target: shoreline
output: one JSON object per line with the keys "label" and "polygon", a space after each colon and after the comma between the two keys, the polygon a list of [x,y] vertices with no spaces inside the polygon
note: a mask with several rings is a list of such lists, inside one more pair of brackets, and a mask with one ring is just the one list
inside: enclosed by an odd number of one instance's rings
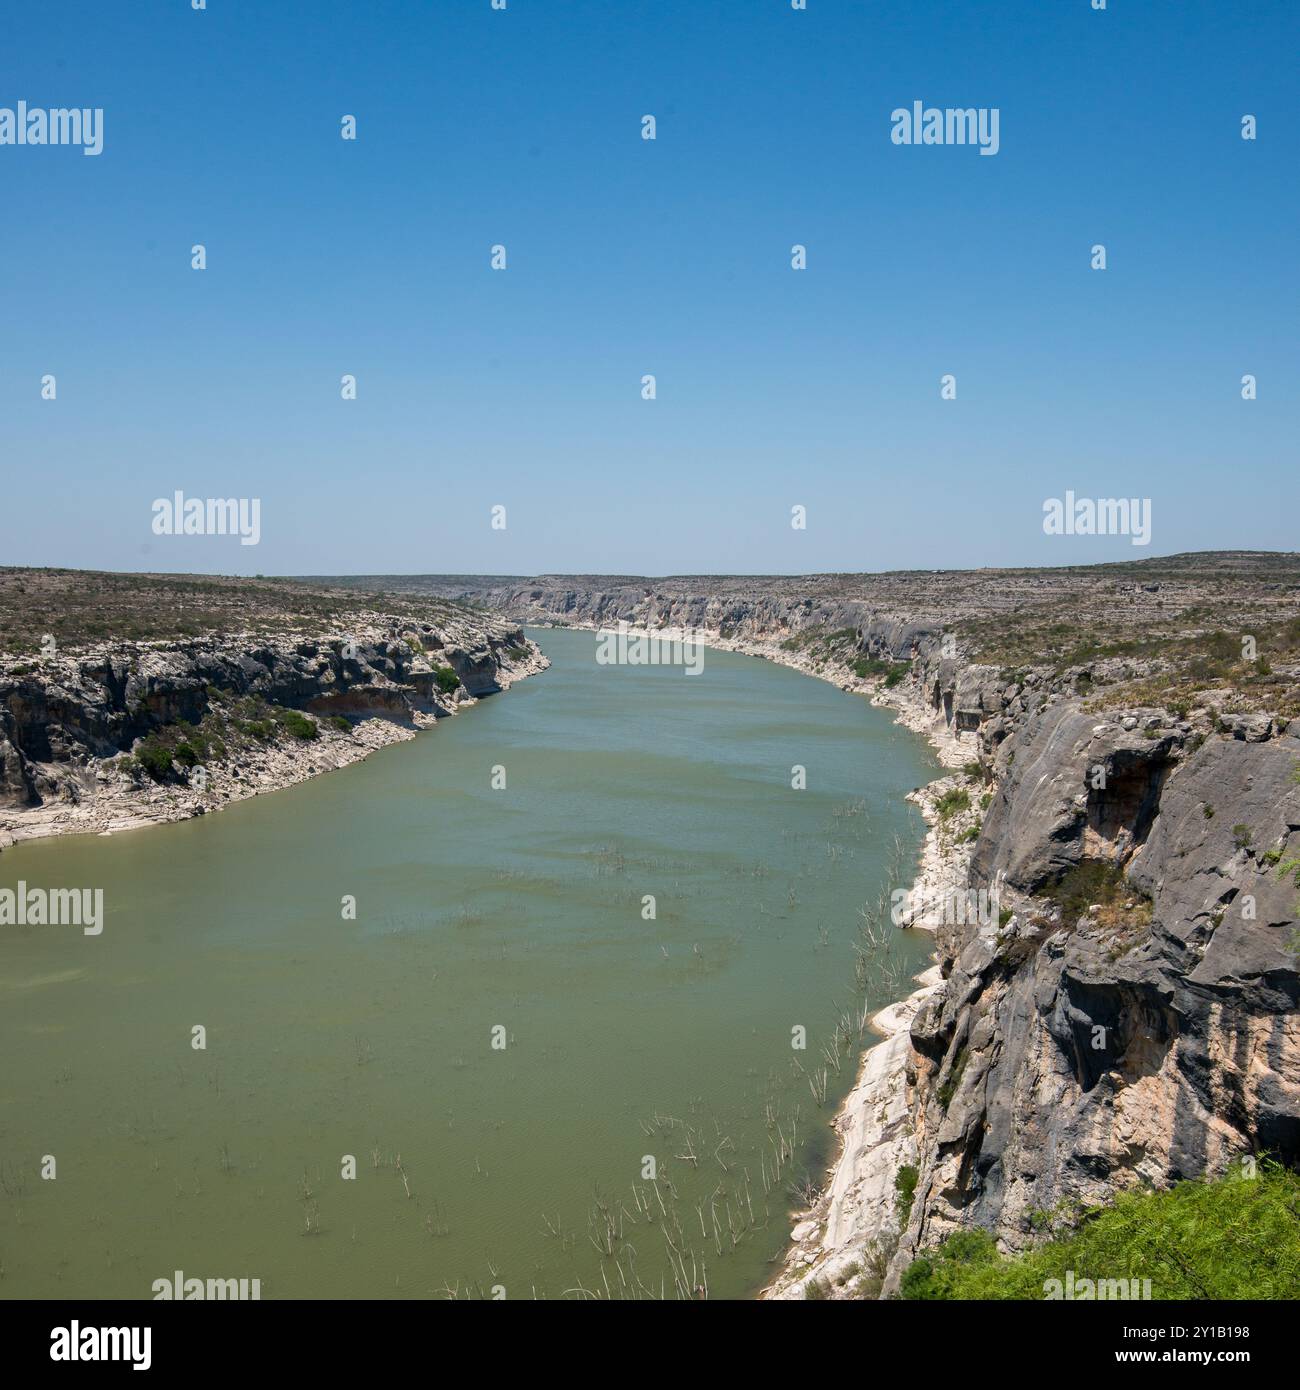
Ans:
{"label": "shoreline", "polygon": [[[859,1272],[864,1249],[898,1232],[896,1173],[918,1159],[907,1100],[907,1065],[910,1052],[910,1025],[919,1008],[943,986],[936,952],[929,967],[912,977],[917,989],[873,1013],[866,1026],[880,1037],[860,1054],[856,1079],[829,1122],[840,1141],[813,1206],[791,1213],[793,1225],[779,1273],[756,1293],[759,1300],[806,1299],[809,1284],[835,1284]],[[956,840],[961,821],[946,828],[934,805],[940,796],[963,781],[952,774],[968,760],[973,737],[966,745],[912,688],[886,691],[881,678],[862,679],[843,663],[831,661],[816,667],[804,652],[783,649],[777,644],[677,628],[647,629],[628,624],[626,634],[669,642],[689,639],[708,647],[768,660],[830,683],[848,693],[866,695],[877,708],[893,710],[895,722],[927,740],[943,770],[936,778],[906,795],[926,819],[927,829],[909,888],[913,901],[930,902],[966,886],[971,847]],[[538,630],[567,627],[591,631],[612,630],[593,623],[525,623]],[[910,929],[934,932],[934,925],[915,920]]]}
{"label": "shoreline", "polygon": [[[927,969],[913,975],[914,991],[874,1012],[866,1026],[880,1038],[862,1051],[857,1078],[830,1123],[841,1142],[813,1205],[794,1214],[790,1240],[777,1275],[757,1294],[763,1300],[807,1299],[809,1286],[815,1283],[823,1289],[845,1284],[862,1271],[862,1255],[900,1233],[896,1177],[902,1168],[917,1165],[918,1155],[908,1101],[907,1069],[911,1051],[910,1027],[922,1005],[944,987],[936,950]],[[946,774],[907,796],[924,814],[928,828],[910,890],[914,902],[944,901],[950,891],[966,883],[971,847],[959,844],[935,810],[935,801],[958,780]],[[910,929],[935,933],[932,921],[912,921]]]}

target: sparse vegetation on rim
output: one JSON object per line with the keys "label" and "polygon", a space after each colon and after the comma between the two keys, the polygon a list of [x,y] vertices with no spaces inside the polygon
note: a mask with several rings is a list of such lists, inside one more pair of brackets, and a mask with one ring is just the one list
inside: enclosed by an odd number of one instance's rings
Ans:
{"label": "sparse vegetation on rim", "polygon": [[[52,636],[60,650],[73,651],[104,642],[168,642],[248,631],[283,632],[345,628],[348,622],[375,610],[379,595],[347,587],[335,588],[282,579],[156,574],[122,574],[94,571],[0,567],[0,656],[7,654],[15,660],[9,674],[38,669],[31,659],[40,652],[43,637]],[[385,598],[383,608],[395,617],[437,622],[441,616],[464,614],[464,607],[433,596]]]}

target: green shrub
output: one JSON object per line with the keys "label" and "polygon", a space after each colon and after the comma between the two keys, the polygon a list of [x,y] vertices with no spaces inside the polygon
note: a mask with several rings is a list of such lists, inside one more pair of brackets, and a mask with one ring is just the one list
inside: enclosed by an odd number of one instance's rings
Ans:
{"label": "green shrub", "polygon": [[186,768],[193,768],[200,760],[200,756],[196,749],[187,740],[178,743],[171,752],[175,762]]}
{"label": "green shrub", "polygon": [[461,679],[452,667],[446,666],[439,666],[434,668],[434,674],[439,689],[445,694],[452,694],[461,684]]}
{"label": "green shrub", "polygon": [[893,665],[884,678],[884,685],[886,689],[891,689],[901,682],[910,671],[910,663]]}
{"label": "green shrub", "polygon": [[910,669],[910,664],[875,658],[861,657],[852,662],[851,669],[859,679],[881,677],[885,688],[893,688],[905,677]]}
{"label": "green shrub", "polygon": [[943,794],[935,803],[935,809],[941,820],[946,820],[957,813],[967,811],[970,806],[970,797],[968,791],[962,788],[953,788]]}
{"label": "green shrub", "polygon": [[320,735],[315,721],[297,711],[285,709],[277,712],[278,723],[294,738],[306,741],[314,740]]}
{"label": "green shrub", "polygon": [[171,774],[173,763],[173,753],[153,735],[140,742],[135,751],[135,757],[148,774],[156,781],[162,781]]}
{"label": "green shrub", "polygon": [[898,1170],[895,1176],[894,1186],[898,1194],[898,1212],[900,1229],[905,1229],[908,1223],[913,1205],[919,1174],[918,1168],[913,1165],[905,1165]]}
{"label": "green shrub", "polygon": [[346,733],[350,733],[352,728],[352,724],[345,716],[339,715],[329,716],[327,721],[332,727],[341,732]]}
{"label": "green shrub", "polygon": [[928,1257],[921,1256],[911,1262],[903,1274],[899,1286],[899,1295],[901,1299],[915,1301],[948,1297],[955,1297],[955,1295],[930,1291],[934,1286],[935,1262]]}
{"label": "green shrub", "polygon": [[1260,1162],[1254,1179],[1239,1174],[1215,1180],[1186,1181],[1164,1192],[1132,1191],[1119,1194],[1112,1204],[1070,1217],[1065,1233],[1014,1259],[999,1256],[991,1238],[983,1231],[958,1232],[928,1256],[914,1261],[903,1276],[900,1292],[903,1298],[979,1300],[1043,1299],[1048,1280],[1109,1280],[1150,1279],[1152,1299],[1290,1299],[1300,1284],[1300,1175],[1268,1160]]}
{"label": "green shrub", "polygon": [[996,1245],[991,1235],[983,1230],[958,1231],[946,1239],[934,1258],[922,1257],[911,1263],[900,1281],[900,1297],[909,1300],[932,1300],[960,1298],[960,1294],[953,1292],[963,1277],[974,1271],[986,1269],[998,1261]]}

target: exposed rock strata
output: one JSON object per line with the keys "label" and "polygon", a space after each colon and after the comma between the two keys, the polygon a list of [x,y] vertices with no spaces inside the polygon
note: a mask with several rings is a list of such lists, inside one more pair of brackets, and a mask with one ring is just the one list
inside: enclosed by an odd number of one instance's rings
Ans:
{"label": "exposed rock strata", "polygon": [[[357,616],[345,634],[295,632],[253,633],[180,642],[111,643],[44,660],[0,663],[0,843],[63,832],[112,831],[154,821],[181,819],[351,763],[539,670],[549,662],[514,623],[484,612],[427,623],[373,613]],[[180,721],[196,726],[221,698],[249,697],[316,716],[317,738],[252,744],[204,767],[204,779],[151,778],[128,755],[143,739]],[[438,675],[449,667],[460,684]],[[337,728],[330,715],[347,721],[347,729]]]}

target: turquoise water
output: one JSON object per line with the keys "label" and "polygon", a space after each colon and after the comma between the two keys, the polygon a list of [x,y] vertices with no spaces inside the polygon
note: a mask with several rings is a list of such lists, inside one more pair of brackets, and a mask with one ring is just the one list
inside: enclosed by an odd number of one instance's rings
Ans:
{"label": "turquoise water", "polygon": [[[93,939],[70,927],[0,928],[0,1293],[7,1297],[144,1297],[161,1276],[260,1278],[263,1298],[656,1295],[707,1285],[710,1297],[746,1296],[762,1285],[787,1238],[793,1190],[832,1156],[830,1121],[857,1059],[832,1043],[838,1020],[899,992],[879,959],[869,960],[865,992],[854,990],[858,912],[898,875],[897,835],[909,866],[924,827],[902,794],[935,774],[927,748],[859,697],[760,660],[710,650],[699,678],[675,668],[597,666],[594,633],[541,631],[552,669],[358,765],[198,820],[113,836],[27,843],[0,854],[0,883],[104,888],[105,931]],[[893,971],[923,968],[926,938],[892,934]],[[807,790],[791,790],[792,765],[807,767]],[[807,1029],[807,1050],[791,1048],[794,1028]]]}

